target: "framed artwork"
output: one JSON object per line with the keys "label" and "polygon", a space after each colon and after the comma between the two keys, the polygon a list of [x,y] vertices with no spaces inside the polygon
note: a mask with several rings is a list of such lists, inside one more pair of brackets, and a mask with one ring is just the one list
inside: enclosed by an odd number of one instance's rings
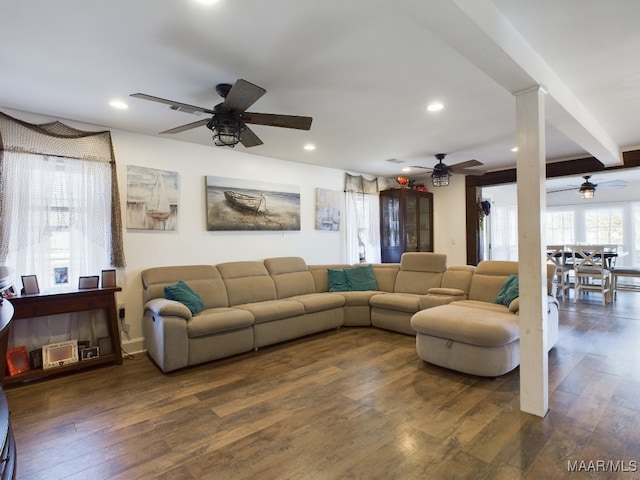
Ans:
{"label": "framed artwork", "polygon": [[279,184],[222,177],[206,176],[205,181],[206,203],[206,227],[208,231],[233,230],[300,230],[300,195],[298,186]]}
{"label": "framed artwork", "polygon": [[79,283],[78,288],[81,289],[91,289],[98,288],[99,278],[97,275],[95,276],[83,276],[79,277]]}
{"label": "framed artwork", "polygon": [[81,350],[80,353],[81,360],[87,360],[99,357],[99,347],[95,346],[93,347],[88,347]]}
{"label": "framed artwork", "polygon": [[42,346],[42,355],[43,369],[46,369],[63,366],[69,364],[78,362],[78,355],[77,340],[71,340],[69,341],[61,342]]}
{"label": "framed artwork", "polygon": [[104,355],[111,354],[113,353],[113,348],[111,340],[111,337],[101,337],[97,339],[97,340],[99,352],[100,352]]}
{"label": "framed artwork", "polygon": [[315,230],[338,231],[340,227],[341,204],[343,192],[320,188],[316,188],[316,221]]}
{"label": "framed artwork", "polygon": [[53,269],[54,273],[54,283],[57,285],[63,284],[67,284],[69,283],[68,272],[68,267],[56,267]]}
{"label": "framed artwork", "polygon": [[42,350],[43,349],[39,348],[29,352],[29,357],[30,365],[32,369],[42,368]]}
{"label": "framed artwork", "polygon": [[127,228],[134,229],[157,230],[177,230],[177,226],[179,199],[179,176],[178,172],[128,165],[127,170],[127,191],[126,220]]}
{"label": "framed artwork", "polygon": [[116,287],[116,270],[115,269],[111,270],[102,270],[101,275],[101,284],[102,288],[109,288]]}
{"label": "framed artwork", "polygon": [[21,346],[15,348],[9,349],[6,354],[7,368],[8,366],[9,374],[11,376],[30,370],[30,366],[29,357],[25,346]]}
{"label": "framed artwork", "polygon": [[22,277],[23,289],[23,293],[26,295],[36,294],[40,293],[37,277],[36,275],[23,275]]}

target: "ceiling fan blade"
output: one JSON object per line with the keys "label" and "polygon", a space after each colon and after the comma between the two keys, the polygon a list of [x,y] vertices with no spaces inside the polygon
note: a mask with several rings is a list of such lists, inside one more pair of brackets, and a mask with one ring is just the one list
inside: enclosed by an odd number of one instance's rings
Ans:
{"label": "ceiling fan blade", "polygon": [[205,118],[197,121],[167,130],[160,132],[160,134],[173,134],[178,133],[195,128],[208,124],[209,118]]}
{"label": "ceiling fan blade", "polygon": [[242,113],[266,93],[265,89],[242,79],[238,79],[230,90],[221,106],[221,109],[233,111],[237,113]]}
{"label": "ceiling fan blade", "polygon": [[413,165],[409,167],[411,168],[424,169],[424,170],[433,171],[433,169],[432,167],[428,167]]}
{"label": "ceiling fan blade", "polygon": [[481,166],[484,164],[474,159],[466,161],[458,163],[453,165],[450,165],[449,168],[458,170],[463,169],[465,169],[471,167]]}
{"label": "ceiling fan blade", "polygon": [[579,191],[579,185],[578,187],[574,187],[561,189],[550,190],[546,192],[547,194],[564,192],[569,191],[575,191],[577,194]]}
{"label": "ceiling fan blade", "polygon": [[259,137],[248,127],[240,134],[240,141],[244,147],[248,148],[255,146],[262,145],[263,143]]}
{"label": "ceiling fan blade", "polygon": [[279,127],[305,130],[309,130],[312,122],[312,117],[298,116],[275,114],[256,113],[250,112],[244,112],[241,116],[244,122],[253,124]]}
{"label": "ceiling fan blade", "polygon": [[596,184],[597,189],[598,188],[606,188],[604,189],[611,188],[622,188],[627,186],[627,182],[623,180],[614,180],[610,181],[603,182]]}
{"label": "ceiling fan blade", "polygon": [[483,175],[488,172],[486,170],[462,169],[451,167],[450,169],[452,173],[466,175],[482,176]]}
{"label": "ceiling fan blade", "polygon": [[213,110],[197,106],[187,104],[166,99],[145,94],[141,93],[130,94],[131,98],[132,97],[164,104],[169,105],[171,109],[197,115],[204,113],[212,114],[215,113]]}

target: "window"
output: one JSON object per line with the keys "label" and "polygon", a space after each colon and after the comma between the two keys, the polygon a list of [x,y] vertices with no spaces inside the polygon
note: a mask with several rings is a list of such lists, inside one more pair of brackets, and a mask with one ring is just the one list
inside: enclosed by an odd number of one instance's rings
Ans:
{"label": "window", "polygon": [[574,210],[548,210],[546,213],[546,243],[549,245],[563,245],[575,243],[574,241],[575,235],[574,236],[575,229],[574,214]]}
{"label": "window", "polygon": [[120,211],[109,132],[82,132],[58,123],[35,126],[14,120],[0,113],[1,156],[0,164],[0,263],[14,268],[16,279],[23,275],[37,275],[41,291],[77,287],[78,276],[98,274],[103,268],[124,267]]}
{"label": "window", "polygon": [[585,209],[585,223],[586,243],[595,244],[623,244],[623,221],[624,213],[622,207],[600,207]]}
{"label": "window", "polygon": [[360,176],[353,176],[346,174],[345,186],[346,198],[346,208],[345,223],[347,250],[347,262],[352,263],[377,263],[381,261],[380,246],[380,211],[377,179],[367,180]]}
{"label": "window", "polygon": [[489,259],[496,260],[518,260],[518,239],[517,206],[513,205],[494,203],[491,209],[491,215],[488,217],[490,226],[490,252]]}

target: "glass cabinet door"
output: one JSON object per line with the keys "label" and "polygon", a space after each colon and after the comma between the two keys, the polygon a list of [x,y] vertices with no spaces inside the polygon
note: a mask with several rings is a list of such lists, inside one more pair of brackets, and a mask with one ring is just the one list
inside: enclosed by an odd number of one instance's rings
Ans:
{"label": "glass cabinet door", "polygon": [[381,210],[382,220],[381,225],[382,235],[381,242],[383,247],[396,247],[400,245],[400,200],[398,196],[386,196],[381,198]]}
{"label": "glass cabinet door", "polygon": [[405,243],[405,251],[413,252],[418,251],[418,223],[417,219],[418,207],[417,197],[413,195],[405,195],[405,236],[406,234]]}
{"label": "glass cabinet door", "polygon": [[419,245],[418,251],[424,252],[433,251],[433,247],[431,244],[431,198],[422,196],[418,200],[418,215],[419,237]]}

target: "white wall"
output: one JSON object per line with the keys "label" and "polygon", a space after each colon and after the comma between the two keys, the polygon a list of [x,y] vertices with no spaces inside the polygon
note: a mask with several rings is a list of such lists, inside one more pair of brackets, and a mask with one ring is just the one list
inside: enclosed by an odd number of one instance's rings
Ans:
{"label": "white wall", "polygon": [[466,265],[467,261],[466,252],[466,206],[465,177],[461,175],[452,175],[449,186],[445,187],[432,187],[427,182],[427,188],[434,194],[434,252],[447,254],[447,265]]}
{"label": "white wall", "polygon": [[[345,171],[247,154],[240,149],[234,150],[218,147],[197,145],[168,138],[136,134],[112,129],[112,138],[116,159],[121,203],[125,225],[124,244],[127,266],[117,280],[123,290],[117,297],[118,305],[124,305],[126,314],[124,323],[130,326],[122,345],[130,354],[143,349],[141,270],[155,266],[189,264],[214,264],[229,261],[259,259],[275,256],[302,256],[308,264],[345,263],[344,206],[342,212],[342,223],[339,232],[315,231],[315,188],[343,191]],[[207,231],[205,212],[205,176],[221,176],[250,181],[261,180],[268,182],[300,186],[301,230],[280,232],[262,231]],[[180,172],[180,193],[177,231],[131,230],[126,227],[127,165],[132,165]],[[463,176],[453,175],[450,186],[443,188],[429,188],[434,194],[434,244],[436,252],[448,254],[448,265],[466,265],[465,184]],[[42,123],[57,119],[35,114],[6,110],[8,114],[29,122]],[[84,130],[105,130],[105,127],[98,127],[62,119],[65,124]]]}
{"label": "white wall", "polygon": [[[124,242],[127,265],[124,278],[118,280],[124,289],[118,301],[125,304],[126,313],[125,322],[130,325],[129,338],[124,341],[125,350],[140,350],[142,336],[141,318],[143,314],[140,271],[153,266],[188,264],[214,264],[228,261],[260,259],[275,256],[302,256],[309,263],[345,263],[344,222],[339,232],[315,231],[315,196],[317,187],[343,191],[344,171],[262,157],[237,150],[191,144],[175,140],[141,135],[120,131],[111,131],[117,164],[121,203],[124,211],[126,206],[127,164],[180,172],[180,194],[177,231],[161,231],[125,229]],[[300,186],[301,231],[206,231],[205,179],[208,175],[236,178],[249,181],[262,180],[268,182]]]}

